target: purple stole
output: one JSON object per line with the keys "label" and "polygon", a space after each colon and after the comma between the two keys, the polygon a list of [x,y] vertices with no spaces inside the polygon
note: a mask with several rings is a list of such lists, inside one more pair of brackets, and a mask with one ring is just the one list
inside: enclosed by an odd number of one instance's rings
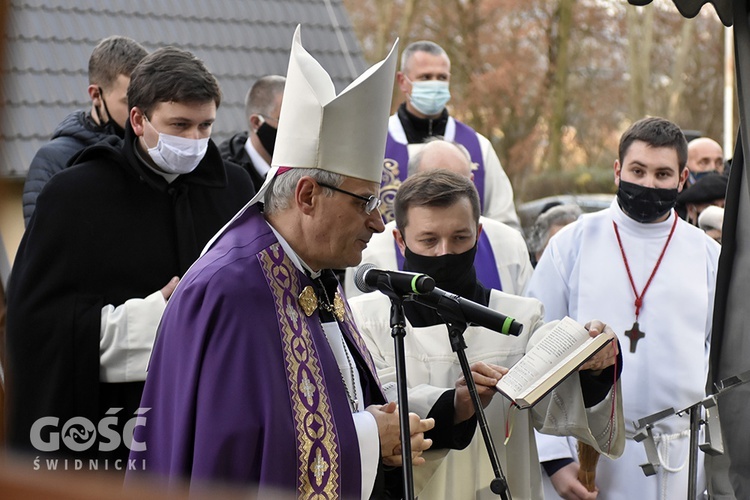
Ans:
{"label": "purple stole", "polygon": [[[327,343],[322,349],[315,345],[326,341],[317,310],[307,319],[297,299],[304,287],[311,284],[310,280],[296,269],[277,242],[258,255],[268,284],[273,293],[279,324],[279,333],[286,366],[288,393],[296,429],[298,483],[297,494],[302,498],[334,498],[348,495],[353,492],[341,491],[341,476],[345,469],[343,461],[351,463],[359,462],[359,456],[353,457],[343,449],[342,445],[351,451],[352,443],[341,443],[337,432],[331,401],[340,408],[348,408],[348,402],[335,394],[327,385],[323,365],[336,366],[324,362],[323,357],[329,355]],[[346,339],[361,375],[365,375],[362,385],[365,401],[385,401],[375,368],[364,341],[356,330],[351,311],[345,301],[346,314],[339,326]],[[339,285],[339,294],[344,297],[343,291]],[[369,371],[372,376],[368,378],[364,371]],[[349,484],[359,483],[349,478]],[[338,382],[338,376],[332,378]]]}
{"label": "purple stole", "polygon": [[[474,266],[477,273],[477,278],[484,287],[502,291],[502,286],[493,250],[488,237],[485,232],[481,232],[477,244],[477,252],[475,257]],[[405,260],[394,239],[394,244],[398,269],[403,270]]]}
{"label": "purple stole", "polygon": [[[381,182],[380,198],[383,202],[381,210],[386,223],[394,219],[393,204],[396,192],[401,183],[406,180],[408,173],[408,163],[409,157],[407,145],[395,141],[389,131],[387,138],[383,172]],[[485,170],[481,148],[477,134],[472,128],[454,119],[456,129],[454,141],[466,147],[473,163],[474,183],[479,194],[480,204],[480,211],[484,210],[484,198]]]}

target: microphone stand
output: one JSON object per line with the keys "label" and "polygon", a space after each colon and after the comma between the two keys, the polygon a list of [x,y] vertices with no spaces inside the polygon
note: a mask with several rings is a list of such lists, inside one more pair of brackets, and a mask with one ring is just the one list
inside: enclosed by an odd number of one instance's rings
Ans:
{"label": "microphone stand", "polygon": [[[698,456],[699,450],[710,455],[720,455],[724,453],[724,449],[718,409],[718,397],[727,391],[750,381],[750,370],[724,379],[714,384],[715,392],[703,399],[679,411],[669,408],[640,419],[633,423],[637,431],[633,439],[638,442],[643,442],[646,450],[647,462],[640,466],[646,476],[655,475],[662,464],[655,443],[652,431],[654,424],[675,414],[679,416],[688,414],[690,421],[688,485],[688,500],[696,499],[697,488]],[[703,424],[705,428],[705,442],[699,443],[699,430]],[[706,414],[705,418],[701,415],[704,410]]]}
{"label": "microphone stand", "polygon": [[406,334],[403,304],[404,297],[390,290],[381,289],[380,291],[391,299],[391,313],[390,317],[391,335],[394,340],[398,400],[403,478],[404,500],[414,500],[413,479],[409,419],[408,396],[408,389],[406,377],[406,373],[404,339]]}
{"label": "microphone stand", "polygon": [[492,437],[490,433],[484,410],[479,397],[465,351],[467,347],[463,335],[468,325],[463,313],[457,303],[441,299],[436,310],[438,314],[444,321],[448,327],[449,337],[452,349],[457,355],[471,397],[478,423],[493,470],[495,477],[490,484],[490,488],[493,493],[500,496],[504,500],[511,500],[511,495],[506,478],[504,476]]}

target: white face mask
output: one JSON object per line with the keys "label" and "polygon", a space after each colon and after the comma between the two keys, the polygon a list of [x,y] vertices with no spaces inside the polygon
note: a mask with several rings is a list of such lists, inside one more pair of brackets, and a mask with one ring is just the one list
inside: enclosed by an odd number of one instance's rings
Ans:
{"label": "white face mask", "polygon": [[[195,169],[206,154],[209,138],[195,139],[184,138],[179,136],[168,135],[157,131],[159,138],[156,146],[147,150],[155,164],[165,171],[172,174],[186,174],[191,172]],[[155,128],[144,115],[144,120],[150,124],[156,132]]]}

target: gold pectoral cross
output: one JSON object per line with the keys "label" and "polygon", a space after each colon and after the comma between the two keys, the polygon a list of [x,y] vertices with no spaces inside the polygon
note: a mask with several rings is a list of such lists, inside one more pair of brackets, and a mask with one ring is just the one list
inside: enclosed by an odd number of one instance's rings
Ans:
{"label": "gold pectoral cross", "polygon": [[318,307],[331,313],[335,316],[338,321],[343,321],[345,314],[345,306],[342,298],[338,291],[335,292],[333,304],[319,300],[312,286],[306,286],[298,297],[298,301],[306,316],[310,317]]}

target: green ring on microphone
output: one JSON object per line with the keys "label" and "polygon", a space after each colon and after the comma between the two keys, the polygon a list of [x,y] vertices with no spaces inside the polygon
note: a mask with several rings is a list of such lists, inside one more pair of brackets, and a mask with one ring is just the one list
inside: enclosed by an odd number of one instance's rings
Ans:
{"label": "green ring on microphone", "polygon": [[420,276],[419,274],[415,274],[411,281],[411,285],[412,291],[416,294],[418,294],[419,293],[416,287],[416,283],[418,279]]}
{"label": "green ring on microphone", "polygon": [[507,335],[510,333],[510,329],[511,325],[514,320],[513,318],[507,317],[503,323],[502,329],[502,333]]}

